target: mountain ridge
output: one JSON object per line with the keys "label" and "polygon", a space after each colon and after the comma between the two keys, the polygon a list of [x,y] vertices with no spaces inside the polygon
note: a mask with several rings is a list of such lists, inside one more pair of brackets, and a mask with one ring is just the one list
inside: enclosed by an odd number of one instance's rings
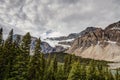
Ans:
{"label": "mountain ridge", "polygon": [[100,28],[96,28],[96,30],[92,31],[91,31],[80,37],[75,39],[72,44],[72,45],[66,52],[71,54],[72,53],[78,56],[82,56],[83,57],[97,59],[101,60],[114,61],[120,61],[120,35],[120,21],[115,23],[114,23],[108,26],[104,29]]}

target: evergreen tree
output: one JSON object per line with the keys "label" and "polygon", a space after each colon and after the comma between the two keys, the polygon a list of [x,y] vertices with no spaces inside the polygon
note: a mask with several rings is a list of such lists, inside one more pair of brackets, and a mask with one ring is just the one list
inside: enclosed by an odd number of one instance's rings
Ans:
{"label": "evergreen tree", "polygon": [[8,78],[8,80],[26,80],[27,79],[26,76],[26,71],[25,73],[26,70],[25,65],[26,65],[23,58],[24,58],[24,55],[25,53],[21,51],[19,47],[16,47],[16,44],[13,49],[14,50],[13,55],[14,55],[13,62],[11,63],[13,63],[10,73],[11,77]]}
{"label": "evergreen tree", "polygon": [[6,38],[4,49],[3,47],[4,51],[3,53],[4,53],[3,57],[4,61],[3,59],[4,65],[3,63],[4,67],[4,71],[3,73],[4,75],[4,79],[9,79],[12,75],[11,74],[13,67],[12,69],[14,60],[15,56],[14,58],[15,55],[13,54],[15,54],[14,49],[15,49],[13,43],[13,29],[12,29],[9,34],[7,40]]}
{"label": "evergreen tree", "polygon": [[57,71],[58,64],[56,58],[56,54],[53,59],[53,70],[55,74]]}
{"label": "evergreen tree", "polygon": [[9,33],[8,37],[5,42],[5,46],[8,48],[10,48],[12,46],[13,40],[13,28]]}
{"label": "evergreen tree", "polygon": [[80,71],[80,67],[81,67],[79,62],[75,62],[74,64],[73,62],[72,69],[70,71],[69,75],[67,80],[81,80],[81,76],[80,73],[81,75]]}
{"label": "evergreen tree", "polygon": [[38,39],[35,47],[35,54],[32,56],[31,57],[29,65],[28,76],[28,80],[42,80],[43,78],[43,74],[42,70],[43,72],[43,67],[41,67],[45,64],[43,62],[42,64],[41,56],[43,58],[41,55],[40,51],[41,51],[40,47],[40,43],[41,43],[40,39]]}
{"label": "evergreen tree", "polygon": [[115,80],[120,80],[120,76],[119,69],[116,69]]}
{"label": "evergreen tree", "polygon": [[64,72],[67,80],[68,76],[68,75],[71,69],[72,59],[72,55],[68,55],[70,56],[65,56],[64,63]]}
{"label": "evergreen tree", "polygon": [[53,63],[51,62],[46,72],[47,72],[44,76],[44,80],[55,80],[55,77],[53,69]]}
{"label": "evergreen tree", "polygon": [[46,61],[44,57],[44,55],[45,54],[41,53],[41,67],[40,65],[41,69],[41,79],[43,80],[45,72],[45,68],[46,64],[45,66]]}
{"label": "evergreen tree", "polygon": [[47,70],[49,66],[50,66],[51,60],[51,54],[50,52],[47,59],[46,68]]}
{"label": "evergreen tree", "polygon": [[66,80],[66,78],[64,74],[64,72],[63,65],[59,65],[58,68],[57,72],[55,76],[56,76],[55,80]]}
{"label": "evergreen tree", "polygon": [[[57,75],[58,65],[56,58],[56,54],[51,62],[50,60],[50,63],[50,64],[47,70],[45,75],[44,80],[56,80]],[[50,59],[51,58],[48,59],[49,61]]]}
{"label": "evergreen tree", "polygon": [[25,52],[29,54],[31,41],[31,36],[29,32],[27,33],[25,33],[27,34],[23,36],[22,41],[22,42],[21,46],[24,51],[27,51]]}
{"label": "evergreen tree", "polygon": [[46,65],[44,71],[45,76],[44,74],[44,80],[50,79],[49,78],[52,72],[51,68],[52,69],[50,66],[51,66],[51,54],[49,54],[47,60],[46,61]]}
{"label": "evergreen tree", "polygon": [[96,67],[94,65],[94,61],[92,60],[89,64],[89,66],[87,68],[86,75],[86,79],[88,80],[95,79],[95,77]]}
{"label": "evergreen tree", "polygon": [[21,50],[16,43],[18,42],[13,42],[13,30],[11,30],[5,44],[4,49],[4,56],[3,56],[5,60],[4,59],[5,64],[4,73],[3,72],[4,76],[4,79],[7,80],[26,80],[26,71],[25,73],[26,70],[26,66],[25,68],[26,64],[24,61],[25,60],[24,55],[25,53],[22,51]]}
{"label": "evergreen tree", "polygon": [[80,77],[80,80],[86,80],[86,66],[82,65],[81,64],[80,71],[80,75],[79,73]]}
{"label": "evergreen tree", "polygon": [[3,29],[1,27],[0,32],[0,47],[3,43]]}
{"label": "evergreen tree", "polygon": [[2,47],[3,41],[2,43],[3,39],[3,29],[1,27],[0,32],[0,80],[2,80],[2,79],[4,75],[3,76],[4,66],[4,61],[3,54],[4,56],[3,49],[3,45]]}
{"label": "evergreen tree", "polygon": [[24,80],[26,80],[28,76],[28,69],[29,65],[28,65],[30,60],[30,56],[29,53],[30,49],[31,37],[30,33],[28,32],[29,33],[25,33],[27,34],[23,36],[21,46],[20,46],[22,51],[21,55],[19,57],[20,60],[18,61],[20,61],[19,64],[21,66],[19,71],[22,71],[24,72],[21,72],[21,76],[25,77],[24,78]]}

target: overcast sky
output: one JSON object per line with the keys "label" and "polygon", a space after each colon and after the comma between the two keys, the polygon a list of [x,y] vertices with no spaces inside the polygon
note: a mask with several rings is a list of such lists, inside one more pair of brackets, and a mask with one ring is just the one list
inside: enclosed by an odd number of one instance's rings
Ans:
{"label": "overcast sky", "polygon": [[79,32],[83,30],[87,27],[92,26],[100,27],[104,28],[105,27],[111,23],[115,22],[120,20],[120,0],[0,0],[0,27],[3,27],[4,29],[4,34],[5,34],[12,28],[14,29],[15,33],[24,34],[26,33],[24,32],[32,32],[30,33],[34,36],[39,36],[42,34],[43,37],[45,34],[45,32],[54,32],[50,35],[56,36],[65,35],[74,32]]}

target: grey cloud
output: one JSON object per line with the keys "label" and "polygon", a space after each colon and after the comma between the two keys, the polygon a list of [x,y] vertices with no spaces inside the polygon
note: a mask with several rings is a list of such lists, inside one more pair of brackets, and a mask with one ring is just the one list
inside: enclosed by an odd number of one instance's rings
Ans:
{"label": "grey cloud", "polygon": [[9,0],[9,2],[8,7],[12,8],[16,8],[25,4],[25,0]]}
{"label": "grey cloud", "polygon": [[23,33],[22,30],[21,30],[18,28],[14,26],[8,24],[1,21],[0,24],[0,28],[3,28],[4,32],[3,31],[4,35],[6,35],[7,36],[10,30],[13,29],[14,29],[15,34],[17,34],[21,33],[22,34]]}
{"label": "grey cloud", "polygon": [[67,4],[74,4],[78,2],[80,0],[58,0],[58,2],[64,4],[62,3]]}
{"label": "grey cloud", "polygon": [[[12,28],[15,28],[15,32],[26,33],[24,32],[30,31],[33,35],[38,36],[44,32],[45,32],[50,29],[51,30],[59,31],[60,32],[66,34],[73,32],[79,32],[89,26],[100,26],[103,28],[111,23],[115,22],[119,20],[120,20],[120,0],[5,0],[0,0],[0,23],[6,24],[6,26],[12,26]],[[65,30],[69,28],[69,32]],[[5,26],[6,32],[8,27],[6,27]]]}
{"label": "grey cloud", "polygon": [[94,14],[94,16],[90,14],[81,14],[75,13],[73,14],[72,14],[62,19],[63,22],[65,22],[69,23],[74,22],[78,23],[79,22],[82,20],[82,21],[94,18],[95,16]]}
{"label": "grey cloud", "polygon": [[0,0],[0,3],[4,3],[6,1],[4,0]]}

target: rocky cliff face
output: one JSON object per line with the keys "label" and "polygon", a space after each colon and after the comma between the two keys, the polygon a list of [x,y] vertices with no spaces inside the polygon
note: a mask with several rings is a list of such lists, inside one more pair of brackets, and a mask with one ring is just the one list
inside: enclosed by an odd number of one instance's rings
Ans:
{"label": "rocky cliff face", "polygon": [[81,56],[86,58],[90,58],[103,60],[114,61],[120,61],[120,21],[115,23],[114,23],[105,28],[104,30],[100,28],[95,28],[94,30],[88,31],[79,37],[74,40],[72,44],[72,45],[67,52],[70,53],[72,53],[78,56]]}
{"label": "rocky cliff face", "polygon": [[41,44],[41,48],[43,53],[50,53],[57,52],[61,52],[65,51],[65,48],[61,47],[63,46],[58,46],[52,47],[46,42],[42,42]]}
{"label": "rocky cliff face", "polygon": [[72,45],[74,39],[79,38],[81,36],[83,36],[88,33],[96,30],[98,28],[93,27],[89,27],[87,28],[81,32],[79,33],[72,33],[67,36],[56,37],[50,38],[48,38],[45,40],[49,42],[49,40],[51,44],[53,42],[54,43],[58,43],[55,45],[60,45],[64,47],[64,48],[68,48],[69,47]]}

